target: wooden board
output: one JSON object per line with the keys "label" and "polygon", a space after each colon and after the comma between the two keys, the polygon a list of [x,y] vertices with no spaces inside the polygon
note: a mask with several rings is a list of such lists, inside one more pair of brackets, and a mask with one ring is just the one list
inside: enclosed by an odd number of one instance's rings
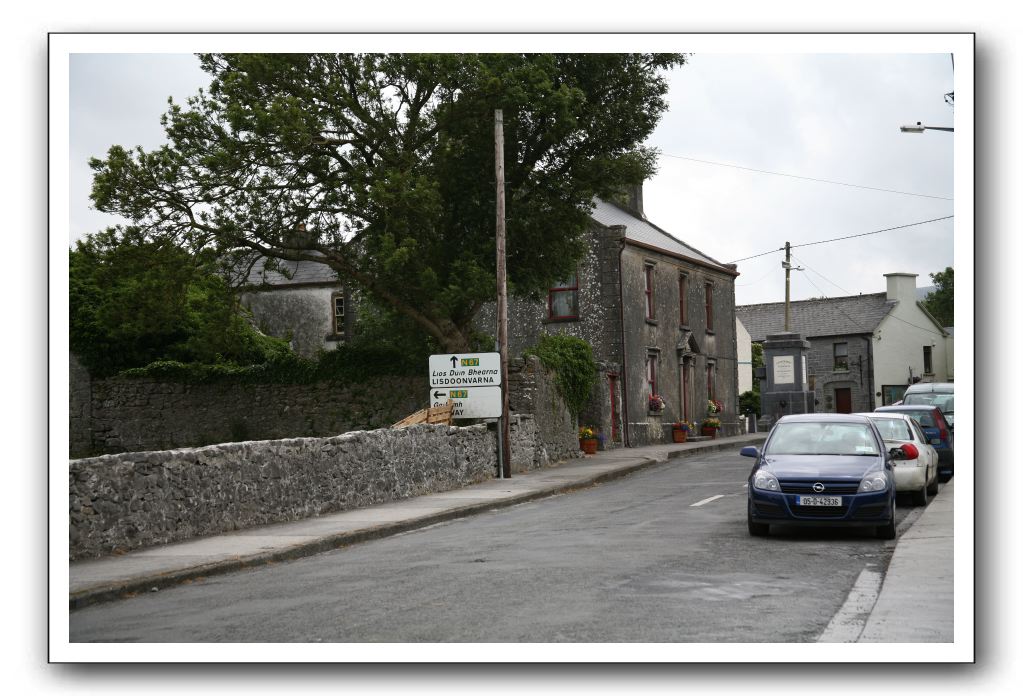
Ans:
{"label": "wooden board", "polygon": [[452,425],[453,402],[449,400],[446,404],[439,406],[418,411],[410,415],[393,425],[392,428],[400,428],[422,423],[431,424],[439,424]]}

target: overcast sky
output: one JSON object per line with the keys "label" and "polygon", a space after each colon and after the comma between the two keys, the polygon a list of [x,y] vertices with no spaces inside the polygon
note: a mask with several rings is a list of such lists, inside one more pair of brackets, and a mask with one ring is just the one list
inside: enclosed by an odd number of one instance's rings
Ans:
{"label": "overcast sky", "polygon": [[[739,261],[793,243],[794,264],[806,269],[792,274],[792,299],[885,291],[884,272],[919,273],[918,286],[931,285],[929,274],[953,265],[953,219],[848,240],[803,247],[799,246],[953,215],[953,134],[939,131],[904,135],[898,126],[919,121],[926,125],[952,126],[954,113],[943,97],[955,89],[950,54],[700,54],[670,74],[669,109],[649,143],[662,151],[659,172],[645,185],[645,211],[652,222],[721,262],[738,261],[737,304],[780,301],[785,298],[781,251]],[[89,157],[102,157],[112,144],[153,148],[164,140],[159,118],[166,110],[169,96],[182,103],[208,81],[190,54],[72,54],[70,64],[70,235],[72,240],[119,221],[91,209]]]}

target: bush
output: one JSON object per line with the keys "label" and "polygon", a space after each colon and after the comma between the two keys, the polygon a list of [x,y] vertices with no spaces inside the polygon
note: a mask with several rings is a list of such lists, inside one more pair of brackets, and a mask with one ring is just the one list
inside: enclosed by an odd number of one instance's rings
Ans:
{"label": "bush", "polygon": [[542,336],[536,346],[527,350],[526,355],[536,355],[544,366],[555,374],[555,383],[558,390],[572,414],[577,416],[589,399],[592,390],[597,380],[597,367],[590,345],[581,339],[563,334]]}

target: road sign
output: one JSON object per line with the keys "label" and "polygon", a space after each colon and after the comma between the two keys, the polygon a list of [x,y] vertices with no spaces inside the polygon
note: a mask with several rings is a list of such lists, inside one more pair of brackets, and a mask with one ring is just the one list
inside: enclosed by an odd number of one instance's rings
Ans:
{"label": "road sign", "polygon": [[452,418],[457,419],[482,418],[497,418],[501,416],[502,408],[501,388],[497,386],[486,386],[483,387],[431,388],[429,398],[431,407],[441,406],[449,400],[453,402]]}
{"label": "road sign", "polygon": [[472,353],[431,355],[429,359],[430,375],[430,386],[447,388],[462,387],[480,387],[497,386],[501,385],[500,354],[496,352],[490,353]]}

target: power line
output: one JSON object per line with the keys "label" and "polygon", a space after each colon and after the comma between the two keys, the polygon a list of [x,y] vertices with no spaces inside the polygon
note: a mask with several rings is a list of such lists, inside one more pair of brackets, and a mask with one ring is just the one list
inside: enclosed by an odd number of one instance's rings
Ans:
{"label": "power line", "polygon": [[[877,234],[883,232],[896,230],[954,218],[954,214],[944,217],[907,224],[853,235],[807,243],[790,245],[793,248],[816,245]],[[783,248],[779,248],[729,262],[734,263],[760,257],[772,253],[785,250]]]}
{"label": "power line", "polygon": [[[939,333],[930,328],[919,326],[892,314],[888,314],[889,317],[896,320],[913,327],[940,337],[944,337],[945,333]],[[836,305],[837,309],[851,321],[856,326],[862,330],[865,330],[859,323],[839,306]],[[826,299],[834,299],[829,297],[808,276],[804,276],[822,295]],[[851,295],[848,291],[843,289],[825,276],[814,270],[814,272],[828,282]]]}
{"label": "power line", "polygon": [[663,156],[718,166],[733,168],[748,171],[829,184],[911,196],[950,201],[955,200],[949,197],[930,195],[855,184],[804,176],[759,169],[732,164],[712,161],[665,153],[659,153]]}

